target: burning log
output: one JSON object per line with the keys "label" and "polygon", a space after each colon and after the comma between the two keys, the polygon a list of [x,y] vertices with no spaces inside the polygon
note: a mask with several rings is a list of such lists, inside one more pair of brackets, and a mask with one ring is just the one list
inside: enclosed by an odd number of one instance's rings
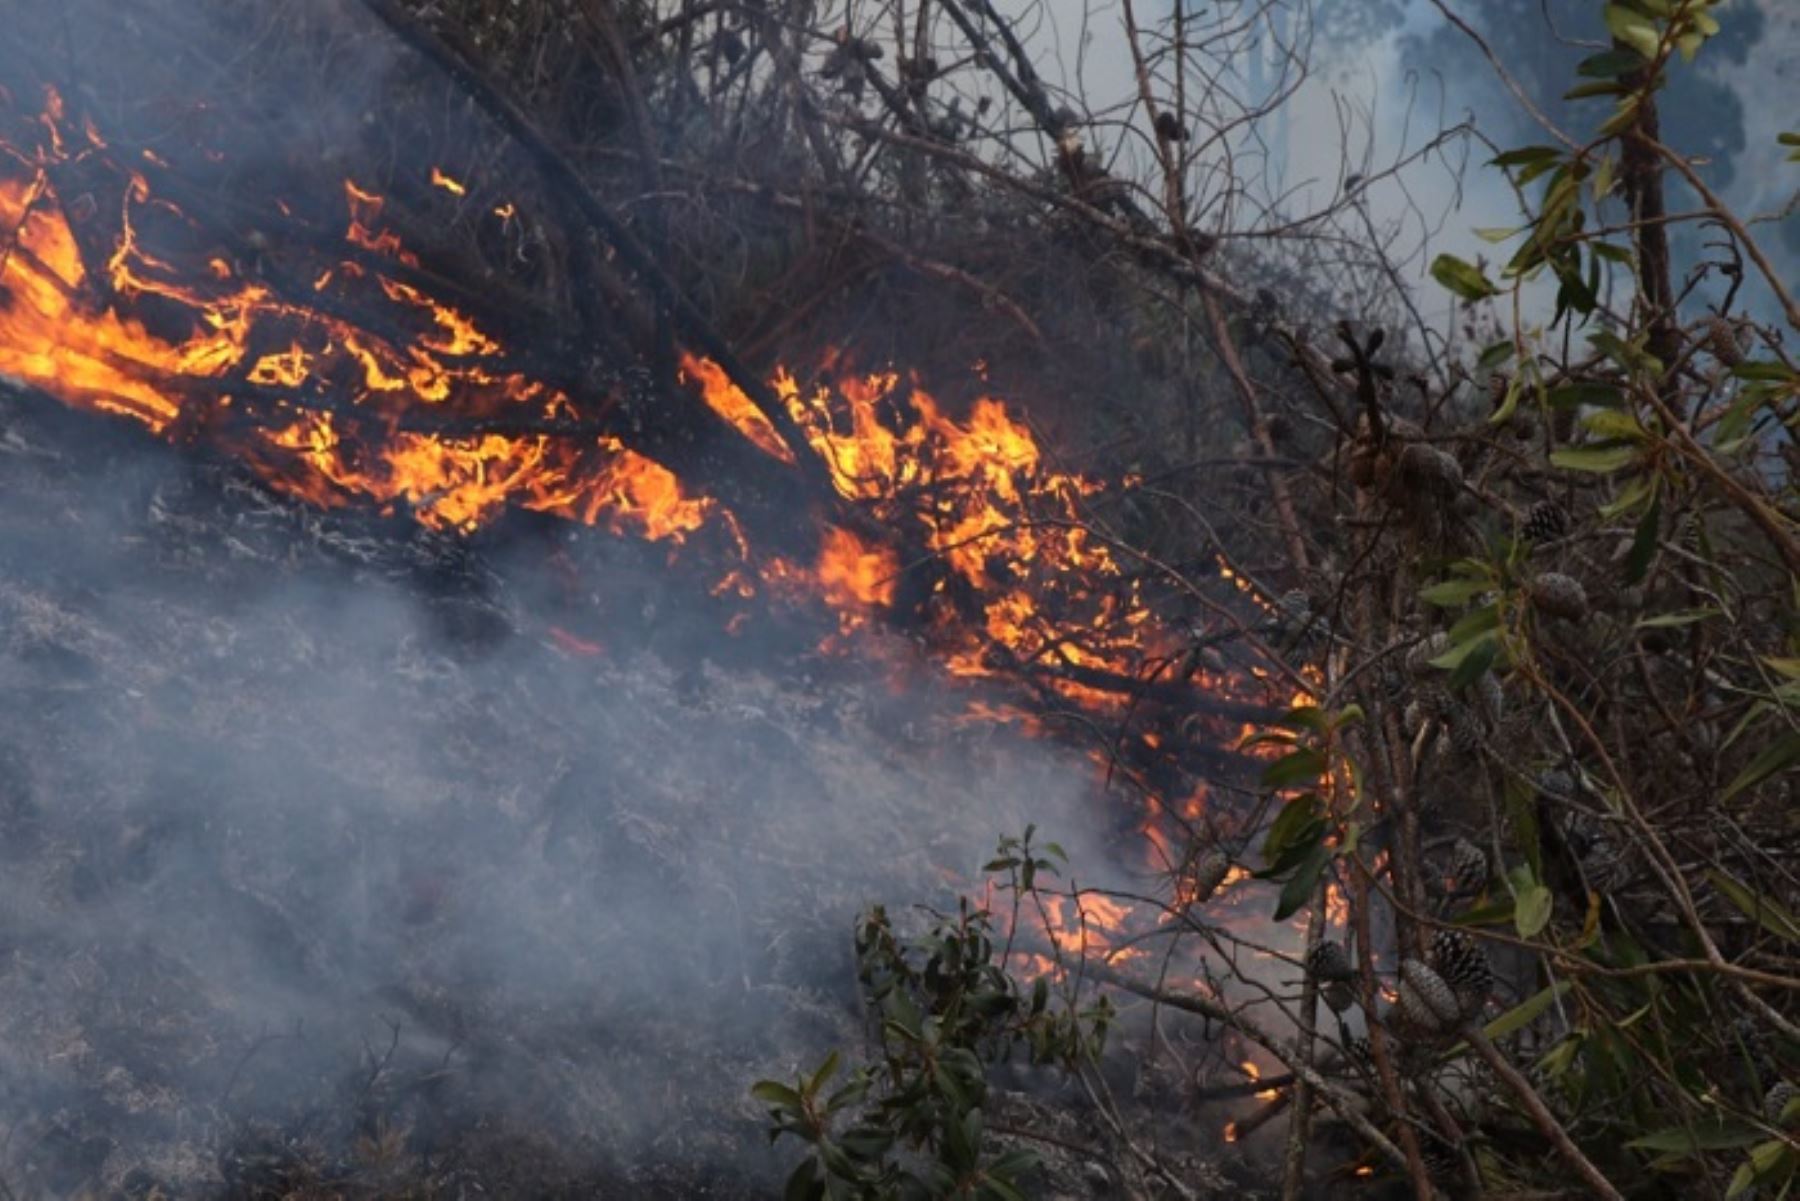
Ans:
{"label": "burning log", "polygon": [[[416,20],[393,0],[362,0],[365,6],[400,39],[452,77],[466,93],[516,139],[572,213],[599,232],[627,266],[638,273],[669,312],[683,336],[724,368],[734,383],[748,395],[762,415],[792,446],[804,444],[796,424],[758,378],[739,362],[729,346],[629,230],[595,197],[571,162],[548,143],[521,107],[474,65],[474,58]],[[801,468],[817,484],[822,483],[821,472],[811,465]]]}

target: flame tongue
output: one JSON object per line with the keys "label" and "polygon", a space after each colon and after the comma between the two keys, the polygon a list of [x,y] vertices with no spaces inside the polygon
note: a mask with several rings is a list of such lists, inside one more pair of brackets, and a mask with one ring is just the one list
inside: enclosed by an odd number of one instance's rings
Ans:
{"label": "flame tongue", "polygon": [[[1141,585],[1084,510],[1101,485],[1049,463],[1032,431],[992,394],[950,410],[910,371],[855,371],[843,352],[821,355],[816,383],[783,366],[770,383],[798,435],[785,438],[715,362],[687,353],[680,359],[684,385],[781,470],[816,455],[850,520],[821,523],[814,554],[778,557],[752,543],[729,507],[596,423],[596,406],[516,367],[504,339],[424,284],[432,278],[394,228],[385,198],[362,181],[344,180],[334,217],[296,228],[297,286],[258,278],[218,248],[243,241],[217,237],[158,192],[159,159],[128,166],[93,128],[73,126],[53,91],[40,114],[23,119],[0,104],[0,370],[74,406],[127,416],[166,436],[204,438],[247,461],[276,486],[320,505],[371,503],[440,528],[470,531],[512,506],[676,545],[703,534],[729,564],[713,595],[744,600],[760,593],[826,607],[844,636],[905,599],[955,675],[1027,674],[1049,696],[1088,712],[1123,712],[1122,682],[1170,650]],[[419,183],[425,194],[511,223],[517,206],[472,201],[469,183],[440,168]],[[75,168],[119,197],[116,218],[57,191]],[[339,229],[340,247],[318,258],[319,229]]]}

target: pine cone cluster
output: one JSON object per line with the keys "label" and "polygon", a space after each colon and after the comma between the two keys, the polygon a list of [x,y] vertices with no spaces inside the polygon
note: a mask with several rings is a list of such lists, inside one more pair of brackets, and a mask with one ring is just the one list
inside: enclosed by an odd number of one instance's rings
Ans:
{"label": "pine cone cluster", "polygon": [[1453,988],[1436,970],[1418,959],[1406,959],[1401,963],[1397,1010],[1408,1026],[1425,1033],[1440,1033],[1453,1029],[1462,1018],[1463,1008]]}
{"label": "pine cone cluster", "polygon": [[1554,502],[1546,500],[1534,504],[1527,514],[1521,526],[1521,533],[1526,540],[1535,543],[1551,542],[1565,536],[1568,531],[1568,518],[1563,509]]}
{"label": "pine cone cluster", "polygon": [[1469,1017],[1480,1011],[1494,985],[1494,974],[1486,955],[1471,935],[1459,930],[1442,930],[1433,938],[1431,958],[1438,973],[1454,992],[1459,1006],[1459,1016]]}
{"label": "pine cone cluster", "polygon": [[1460,893],[1475,893],[1485,886],[1489,877],[1488,854],[1479,846],[1468,839],[1459,837],[1452,846],[1449,867],[1449,874],[1456,891]]}

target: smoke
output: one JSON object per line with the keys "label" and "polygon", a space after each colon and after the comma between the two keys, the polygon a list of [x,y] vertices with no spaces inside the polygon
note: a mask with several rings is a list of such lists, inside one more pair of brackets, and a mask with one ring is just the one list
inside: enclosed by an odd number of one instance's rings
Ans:
{"label": "smoke", "polygon": [[[0,855],[0,1180],[20,1196],[107,1189],[253,1192],[421,1168],[510,1196],[561,1188],[686,1196],[716,1181],[753,1194],[776,1168],[747,1086],[861,1044],[848,934],[864,905],[945,902],[974,879],[997,838],[1037,821],[1085,863],[1104,862],[1107,814],[1085,759],[1047,743],[959,720],[968,695],[943,687],[905,641],[863,660],[795,652],[825,632],[812,617],[774,614],[730,636],[703,568],[590,531],[514,520],[472,545],[357,512],[312,513],[246,484],[242,476],[0,387]],[[244,6],[179,1],[24,5],[0,50],[8,102],[34,112],[48,82],[117,141],[174,161],[205,204],[285,203],[268,228],[342,237],[344,176],[385,171],[422,180],[439,152],[485,146],[492,132],[410,72],[417,66],[349,4]],[[180,253],[182,222],[150,203],[159,252]],[[118,202],[73,165],[58,189],[92,186],[107,229]],[[243,277],[280,267],[272,235]]]}
{"label": "smoke", "polygon": [[[0,1111],[10,1132],[0,1164],[11,1185],[57,1195],[139,1171],[179,1192],[268,1181],[296,1161],[319,1173],[476,1156],[482,1139],[511,1139],[538,1189],[553,1170],[677,1193],[710,1175],[734,1181],[769,1168],[745,1086],[858,1039],[846,934],[865,903],[945,899],[972,881],[995,838],[1034,822],[1069,847],[1088,882],[1107,882],[1109,815],[1086,758],[960,716],[968,695],[940,687],[905,643],[850,660],[794,655],[780,619],[728,636],[695,568],[591,532],[512,526],[474,549],[358,513],[310,514],[245,485],[239,475],[38,414],[35,401],[8,396],[0,413],[7,501],[0,531],[0,846]],[[133,142],[170,152],[222,144],[230,165],[206,183],[229,200],[234,179],[276,178],[304,217],[319,211],[372,146],[415,161],[479,127],[455,113],[416,138],[402,58],[379,36],[321,45],[294,35],[286,6],[211,25],[215,5],[148,4],[123,16],[97,4],[30,6],[0,61],[17,97],[54,78]],[[559,639],[553,623],[572,612],[582,634]],[[344,4],[317,23],[357,28]]]}
{"label": "smoke", "polygon": [[[429,588],[414,563],[443,549],[278,505],[160,454],[54,444],[60,460],[10,454],[0,607],[0,741],[5,767],[0,985],[12,1178],[61,1188],[88,1169],[115,1180],[123,1164],[176,1161],[256,1121],[342,1147],[381,1129],[509,1123],[560,1143],[570,1162],[624,1172],[650,1163],[756,1167],[754,1115],[742,1091],[757,1074],[782,1074],[857,1038],[848,954],[850,920],[865,903],[945,900],[998,838],[1035,819],[1097,865],[1100,810],[1082,759],[993,728],[962,734],[960,704],[917,675],[895,696],[881,664],[815,661],[809,681],[788,662],[711,668],[695,646],[644,654],[621,642],[592,657],[556,650],[535,615],[554,602],[540,547],[499,555],[486,593]],[[636,580],[599,534],[561,545],[606,601],[641,587],[656,599],[655,629],[699,621],[705,589],[678,569]],[[11,400],[6,430],[34,447],[40,439]]]}

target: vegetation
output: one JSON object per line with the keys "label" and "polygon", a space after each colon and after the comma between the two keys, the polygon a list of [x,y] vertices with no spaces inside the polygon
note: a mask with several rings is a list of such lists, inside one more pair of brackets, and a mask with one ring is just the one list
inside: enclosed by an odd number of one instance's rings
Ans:
{"label": "vegetation", "polygon": [[[1094,1121],[1082,1148],[1128,1196],[1201,1196],[1170,1135],[1215,1152],[1222,1132],[1181,1109],[1252,1049],[1282,1071],[1238,1089],[1247,1127],[1286,1117],[1272,1189],[1285,1199],[1388,1188],[1417,1196],[1782,1197],[1800,1189],[1800,363],[1800,300],[1764,242],[1793,215],[1734,212],[1707,157],[1740,149],[1709,115],[1694,63],[1747,53],[1758,26],[1725,22],[1751,0],[1579,0],[1589,39],[1564,81],[1560,60],[1527,62],[1437,0],[1434,32],[1481,61],[1535,130],[1524,144],[1493,145],[1467,123],[1398,143],[1341,105],[1344,145],[1321,188],[1290,190],[1267,130],[1302,93],[1318,29],[1382,27],[1405,12],[1273,0],[1156,11],[1127,0],[1079,46],[1047,46],[1030,31],[1066,7],[973,0],[428,0],[341,4],[410,55],[391,110],[417,138],[355,128],[390,168],[384,195],[445,166],[470,219],[443,222],[423,261],[460,265],[467,307],[524,362],[558,362],[570,394],[607,398],[588,426],[711,486],[758,543],[784,547],[800,511],[889,538],[904,571],[883,616],[927,644],[944,620],[982,617],[925,545],[929,483],[879,506],[829,494],[822,460],[775,467],[678,386],[686,351],[704,352],[790,446],[805,447],[769,383],[780,367],[815,381],[893,366],[954,408],[992,391],[1023,407],[1050,461],[1099,485],[1021,524],[1083,535],[1131,568],[1108,580],[1160,626],[1125,671],[1097,670],[1072,633],[1045,638],[1030,662],[1001,646],[979,666],[1030,702],[1030,719],[1103,763],[1138,854],[1153,831],[1157,878],[1129,891],[1078,886],[1060,847],[1009,838],[962,901],[915,918],[872,907],[853,931],[867,1041],[751,1087],[797,1200],[1036,1196],[1057,1137],[992,1121],[1004,1064],[1016,1057],[1076,1086],[1050,1095]],[[1487,255],[1438,253],[1410,190],[1421,176],[1457,189],[1477,172],[1505,181],[1517,222],[1478,233]],[[1113,56],[1117,95],[1048,76],[1055,49]],[[288,5],[271,18],[295,45],[332,48],[343,17]],[[1101,938],[1088,919],[1105,910],[1136,922]],[[1128,1097],[1110,1085],[1124,1063],[1147,1083]]]}

